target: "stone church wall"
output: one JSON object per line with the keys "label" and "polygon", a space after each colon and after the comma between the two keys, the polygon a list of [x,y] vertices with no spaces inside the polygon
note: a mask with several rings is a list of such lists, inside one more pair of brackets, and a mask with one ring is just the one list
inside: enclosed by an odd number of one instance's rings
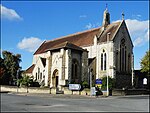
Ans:
{"label": "stone church wall", "polygon": [[129,54],[132,56],[133,51],[133,47],[132,46],[131,41],[127,32],[126,28],[124,27],[127,27],[123,24],[120,28],[114,40],[114,45],[115,51],[114,49],[115,55],[116,57],[116,52],[118,52],[118,60],[117,58],[118,63],[118,67],[116,67],[116,71],[118,71],[119,73],[120,69],[120,47],[121,41],[124,37],[125,41],[127,54],[126,58],[126,62],[127,60],[126,64],[127,73],[130,73],[131,75],[131,68],[130,69],[129,71],[128,69],[128,65],[131,65],[129,66],[132,67],[131,63],[132,65],[131,60],[128,64],[128,59],[127,59]]}
{"label": "stone church wall", "polygon": [[82,80],[83,81],[87,81],[88,83],[88,52],[86,51],[85,50],[82,54],[82,76],[81,74],[82,78],[81,76]]}

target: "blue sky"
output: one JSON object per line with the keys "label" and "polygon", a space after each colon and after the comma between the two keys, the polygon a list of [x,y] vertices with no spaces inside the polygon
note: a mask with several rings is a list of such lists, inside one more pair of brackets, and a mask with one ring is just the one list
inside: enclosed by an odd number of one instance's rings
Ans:
{"label": "blue sky", "polygon": [[107,1],[93,1],[95,2],[87,1],[59,1],[55,2],[49,1],[35,1],[29,2],[21,1],[23,2],[2,1],[1,4],[1,51],[5,50],[15,53],[13,54],[19,53],[22,57],[22,61],[21,63],[22,69],[26,69],[32,64],[33,54],[40,44],[45,40],[49,40],[53,39],[70,34],[101,26],[103,17],[103,12],[105,9],[107,2],[109,13],[110,11],[111,22],[121,20],[121,15],[124,11],[126,21],[134,46],[134,65],[135,69],[140,69],[140,60],[144,55],[149,48],[148,41],[149,43],[149,9],[149,5],[148,1]]}

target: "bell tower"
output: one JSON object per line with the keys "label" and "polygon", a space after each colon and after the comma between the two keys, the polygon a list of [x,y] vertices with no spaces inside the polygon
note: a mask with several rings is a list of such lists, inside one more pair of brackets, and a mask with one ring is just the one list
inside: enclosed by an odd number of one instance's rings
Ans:
{"label": "bell tower", "polygon": [[107,4],[106,3],[106,8],[103,15],[103,24],[102,24],[104,28],[106,28],[108,24],[109,26],[110,22],[110,15],[107,8]]}

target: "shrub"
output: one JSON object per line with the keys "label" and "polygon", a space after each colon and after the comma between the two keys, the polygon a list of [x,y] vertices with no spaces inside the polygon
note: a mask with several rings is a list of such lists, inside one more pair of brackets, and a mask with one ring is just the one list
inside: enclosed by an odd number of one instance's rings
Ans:
{"label": "shrub", "polygon": [[89,86],[87,82],[85,81],[83,81],[81,85],[84,87],[82,88],[88,88]]}
{"label": "shrub", "polygon": [[19,78],[17,82],[18,86],[26,86],[26,87],[30,86],[30,85],[33,81],[34,80],[30,77],[26,75],[24,75],[20,80]]}
{"label": "shrub", "polygon": [[[115,85],[115,79],[112,78],[108,76],[108,87],[109,89],[113,89]],[[107,77],[105,76],[106,77],[102,77],[102,89],[107,89]]]}

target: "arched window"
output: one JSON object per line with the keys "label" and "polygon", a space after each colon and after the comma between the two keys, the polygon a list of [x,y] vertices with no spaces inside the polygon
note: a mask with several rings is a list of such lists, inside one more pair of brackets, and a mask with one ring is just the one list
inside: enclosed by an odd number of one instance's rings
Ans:
{"label": "arched window", "polygon": [[40,79],[40,68],[38,66],[38,79]]}
{"label": "arched window", "polygon": [[118,50],[116,53],[116,69],[118,72]]}
{"label": "arched window", "polygon": [[103,70],[103,53],[101,53],[101,70]]}
{"label": "arched window", "polygon": [[42,71],[40,74],[40,80],[42,80]]}
{"label": "arched window", "polygon": [[125,48],[125,72],[127,67],[126,68],[126,63],[127,65],[126,61],[127,63],[126,58],[126,45]]}
{"label": "arched window", "polygon": [[126,52],[125,39],[123,39],[121,40],[120,49],[120,71],[124,71],[122,72],[126,71]]}
{"label": "arched window", "polygon": [[36,75],[35,80],[37,80],[37,72]]}
{"label": "arched window", "polygon": [[131,56],[132,55],[128,54],[128,70],[129,74],[131,70]]}
{"label": "arched window", "polygon": [[101,69],[102,71],[106,70],[106,66],[107,58],[105,50],[103,48],[103,52],[101,54]]}
{"label": "arched window", "polygon": [[79,69],[78,71],[78,63],[76,59],[73,59],[72,62],[72,79],[74,82],[76,78],[77,80],[79,75],[78,74]]}
{"label": "arched window", "polygon": [[104,53],[104,70],[106,70],[106,53]]}

